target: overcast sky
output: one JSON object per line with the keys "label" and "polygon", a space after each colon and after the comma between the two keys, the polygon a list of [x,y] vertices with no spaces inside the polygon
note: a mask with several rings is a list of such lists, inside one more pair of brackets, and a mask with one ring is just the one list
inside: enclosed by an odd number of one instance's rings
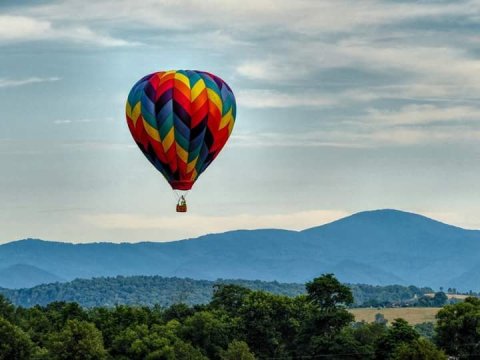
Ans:
{"label": "overcast sky", "polygon": [[[480,228],[480,1],[243,0],[239,1],[212,0],[166,1],[155,0],[45,1],[1,1],[0,9],[0,243],[28,237],[74,242],[109,241],[175,240],[229,229],[271,227],[298,229],[314,226],[363,210],[393,208],[416,212],[466,228]],[[175,198],[163,177],[148,163],[131,139],[124,116],[125,99],[133,83],[147,73],[168,69],[199,69],[216,73],[231,86],[237,98],[237,121],[230,141],[211,167],[200,177],[188,198],[189,214],[175,214]]]}

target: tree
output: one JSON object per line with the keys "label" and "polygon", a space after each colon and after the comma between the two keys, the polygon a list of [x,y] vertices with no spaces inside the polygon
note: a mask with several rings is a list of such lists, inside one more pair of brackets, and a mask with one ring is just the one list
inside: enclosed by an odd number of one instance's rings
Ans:
{"label": "tree", "polygon": [[167,309],[165,311],[163,317],[165,322],[166,321],[167,322],[171,320],[177,320],[182,321],[186,318],[194,314],[194,310],[192,308],[185,304],[181,303],[177,304],[174,304]]}
{"label": "tree", "polygon": [[434,323],[430,322],[425,322],[418,324],[414,325],[415,330],[422,336],[429,340],[432,340],[435,334],[435,327]]}
{"label": "tree", "polygon": [[227,349],[221,353],[221,360],[255,360],[255,356],[250,350],[247,343],[240,341],[234,340],[229,344]]}
{"label": "tree", "polygon": [[92,323],[80,320],[68,320],[63,329],[59,332],[52,334],[48,346],[51,360],[98,360],[105,359],[107,355],[103,345],[102,334]]}
{"label": "tree", "polygon": [[398,346],[394,352],[392,356],[392,360],[447,360],[447,357],[444,352],[439,349],[435,347],[435,345],[426,339],[420,338],[408,343],[403,343]]}
{"label": "tree", "polygon": [[387,331],[387,333],[382,336],[377,343],[376,350],[376,359],[381,360],[393,359],[395,352],[400,345],[405,345],[409,346],[421,336],[408,324],[408,322],[403,319],[395,319],[391,327]]}
{"label": "tree", "polygon": [[30,359],[33,349],[33,345],[29,337],[19,328],[0,316],[0,360],[17,360]]}
{"label": "tree", "polygon": [[163,360],[167,359],[190,360],[206,360],[199,350],[177,337],[181,324],[176,320],[172,320],[164,325],[154,325],[150,328],[144,324],[131,326],[121,332],[114,338],[111,351],[114,358],[118,359],[141,360],[145,359],[150,360]]}
{"label": "tree", "polygon": [[214,291],[212,299],[210,303],[211,306],[216,309],[220,309],[224,310],[230,314],[236,315],[241,307],[244,303],[247,295],[251,293],[251,290],[248,289],[241,286],[230,284],[219,284],[214,286]]}
{"label": "tree", "polygon": [[299,315],[296,311],[296,304],[301,309],[304,305],[305,301],[297,302],[287,297],[283,296],[275,295],[261,291],[253,291],[246,297],[244,305],[240,309],[240,318],[242,334],[254,354],[260,358],[266,357],[285,358],[289,351],[288,347],[293,345],[298,332],[299,326]]}
{"label": "tree", "polygon": [[[386,333],[387,329],[386,324],[360,322],[343,328],[339,334],[335,336],[328,350],[329,355],[334,359],[337,355],[339,359],[347,358],[351,360],[355,359],[362,360],[374,360],[375,347],[380,337]],[[350,354],[346,357],[342,354]]]}
{"label": "tree", "polygon": [[376,315],[375,313],[375,318],[374,322],[378,324],[386,325],[388,322],[385,318],[383,314],[381,313],[377,313]]}
{"label": "tree", "polygon": [[480,342],[480,299],[471,297],[467,297],[464,302],[446,306],[437,313],[436,340],[437,344],[442,348],[450,355],[462,358],[470,358],[480,356],[480,348],[478,345]]}
{"label": "tree", "polygon": [[222,349],[226,348],[235,335],[236,331],[235,326],[235,321],[227,316],[224,312],[216,311],[217,312],[202,311],[196,313],[185,320],[183,325],[180,330],[181,337],[187,340],[194,346],[203,350],[204,353],[208,358],[213,359],[218,358]]}
{"label": "tree", "polygon": [[440,307],[444,306],[447,302],[448,300],[448,296],[443,292],[438,292],[434,295],[432,303],[434,305],[432,306]]}
{"label": "tree", "polygon": [[353,304],[353,296],[350,288],[342,284],[331,274],[326,274],[306,284],[307,292],[305,299],[309,304],[305,309],[305,316],[302,320],[301,327],[297,340],[297,352],[299,356],[305,354],[311,356],[316,356],[325,353],[330,353],[335,345],[335,339],[344,327],[353,322],[354,316],[343,308],[345,305]]}
{"label": "tree", "polygon": [[7,320],[11,322],[14,321],[15,311],[15,306],[6,298],[2,295],[0,293],[0,317],[2,317]]}
{"label": "tree", "polygon": [[316,278],[311,282],[307,282],[306,286],[308,297],[315,305],[319,306],[323,310],[327,310],[334,309],[341,304],[348,305],[352,304],[354,300],[352,292],[350,288],[342,284],[335,278],[333,274],[326,274],[320,277]]}

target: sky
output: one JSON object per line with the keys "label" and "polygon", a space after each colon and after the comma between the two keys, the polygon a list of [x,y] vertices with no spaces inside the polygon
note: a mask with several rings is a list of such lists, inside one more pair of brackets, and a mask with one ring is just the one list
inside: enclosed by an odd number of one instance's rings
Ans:
{"label": "sky", "polygon": [[[480,1],[306,0],[187,0],[149,0],[43,1],[0,1],[0,233],[0,243],[29,237],[68,242],[110,241],[114,242],[169,241],[234,229],[273,228],[302,229],[323,224],[359,211],[387,208],[416,212],[461,227],[480,229]],[[145,74],[167,69],[198,69],[215,73],[228,83],[237,97],[237,119],[230,141],[212,165],[203,173],[188,196],[189,213],[175,214],[176,199],[166,181],[145,159],[132,140],[125,121],[125,100],[132,85]]]}

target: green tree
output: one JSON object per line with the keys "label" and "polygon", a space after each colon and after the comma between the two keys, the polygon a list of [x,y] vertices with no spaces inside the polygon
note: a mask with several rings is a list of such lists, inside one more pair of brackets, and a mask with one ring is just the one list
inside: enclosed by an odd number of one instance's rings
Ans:
{"label": "green tree", "polygon": [[30,359],[33,349],[33,345],[29,337],[19,328],[0,316],[0,360],[17,360]]}
{"label": "green tree", "polygon": [[171,320],[177,320],[182,321],[188,317],[194,314],[194,310],[186,304],[181,303],[179,304],[174,304],[167,309],[165,311],[163,315],[164,321],[167,322]]}
{"label": "green tree", "polygon": [[51,360],[98,360],[105,359],[107,355],[103,345],[102,334],[92,323],[80,320],[68,320],[63,329],[59,332],[52,334],[49,341],[48,348]]}
{"label": "green tree", "polygon": [[221,353],[221,360],[255,360],[255,356],[250,350],[247,343],[242,341],[234,340],[229,344],[227,349]]}
{"label": "green tree", "polygon": [[376,315],[375,313],[375,318],[374,322],[379,324],[386,325],[388,323],[388,319],[387,321],[382,313],[377,313]]}
{"label": "green tree", "polygon": [[300,356],[304,355],[315,356],[334,352],[336,345],[336,338],[344,327],[353,322],[354,316],[345,309],[345,306],[353,303],[353,296],[350,288],[342,284],[331,274],[326,274],[306,284],[307,290],[307,296],[304,298],[307,303],[303,310],[304,314],[301,318],[301,328],[298,335],[296,343],[296,355]]}
{"label": "green tree", "polygon": [[224,310],[230,314],[234,315],[238,314],[239,310],[244,303],[246,298],[252,291],[248,289],[238,285],[228,284],[218,284],[214,286],[214,291],[212,299],[210,303],[211,307]]}
{"label": "green tree", "polygon": [[308,297],[311,301],[325,311],[330,309],[335,310],[340,305],[348,305],[352,304],[354,300],[352,292],[350,288],[342,284],[335,278],[333,274],[326,274],[320,277],[316,278],[311,282],[307,282],[306,286]]}
{"label": "green tree", "polygon": [[395,352],[400,345],[404,345],[409,346],[417,340],[420,336],[408,323],[408,322],[403,319],[395,319],[390,328],[388,328],[387,332],[381,337],[377,343],[376,352],[376,358],[379,360],[384,360],[393,359]]}
{"label": "green tree", "polygon": [[440,307],[444,306],[447,303],[448,299],[447,295],[443,292],[436,292],[434,296],[432,302],[433,306]]}
{"label": "green tree", "polygon": [[435,326],[433,322],[425,322],[418,324],[414,325],[415,330],[423,337],[428,338],[426,339],[431,340],[434,338],[435,332]]}
{"label": "green tree", "polygon": [[6,298],[2,295],[0,293],[0,316],[9,321],[12,322],[14,321],[15,313],[15,306]]}
{"label": "green tree", "polygon": [[203,350],[204,354],[210,359],[214,359],[218,358],[221,351],[226,348],[237,332],[236,326],[236,322],[225,313],[220,311],[211,312],[209,311],[200,311],[189,317],[185,320],[180,330],[181,337],[187,340],[194,346]]}
{"label": "green tree", "polygon": [[[278,358],[287,357],[297,335],[300,326],[299,319],[299,315],[295,311],[295,300],[282,296],[270,294],[262,291],[254,291],[247,296],[239,314],[243,336],[254,354],[260,358],[265,357],[274,357]],[[305,303],[304,301],[299,301],[298,306],[303,307]]]}
{"label": "green tree", "polygon": [[480,299],[471,297],[467,297],[464,302],[446,306],[438,312],[437,316],[436,337],[436,341],[439,346],[445,350],[447,354],[465,359],[476,357],[480,357]]}
{"label": "green tree", "polygon": [[181,325],[177,320],[173,320],[165,325],[154,325],[149,329],[145,324],[139,325],[135,325],[124,330],[115,337],[112,346],[111,354],[117,359],[140,360],[146,359],[151,360],[157,359],[188,360],[206,359],[199,350],[195,348],[190,344],[183,341],[177,337]]}
{"label": "green tree", "polygon": [[[387,329],[384,324],[374,323],[369,323],[362,322],[360,323],[356,323],[351,326],[344,327],[338,335],[336,335],[329,346],[327,351],[332,358],[338,357],[344,359],[372,360],[374,357],[375,347],[380,337],[386,333]],[[350,354],[347,356],[344,354]]]}
{"label": "green tree", "polygon": [[392,360],[447,360],[447,357],[444,352],[439,349],[432,343],[426,339],[420,338],[408,343],[403,343],[398,346],[394,352],[392,356]]}
{"label": "green tree", "polygon": [[29,336],[34,343],[41,347],[45,347],[46,345],[49,334],[53,331],[53,325],[48,316],[45,310],[39,306],[35,306],[35,307],[27,309],[21,308],[16,309],[17,317],[17,322],[18,326],[22,328]]}

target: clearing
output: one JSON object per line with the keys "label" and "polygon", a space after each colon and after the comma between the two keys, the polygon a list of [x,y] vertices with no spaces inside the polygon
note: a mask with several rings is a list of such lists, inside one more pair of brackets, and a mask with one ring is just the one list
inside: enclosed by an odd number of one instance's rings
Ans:
{"label": "clearing", "polygon": [[409,322],[412,326],[413,325],[425,322],[436,322],[435,316],[441,308],[439,307],[424,307],[426,308],[418,307],[406,307],[404,308],[357,308],[348,310],[355,316],[356,321],[360,321],[373,322],[377,313],[383,314],[385,318],[390,323],[397,318],[402,318]]}

